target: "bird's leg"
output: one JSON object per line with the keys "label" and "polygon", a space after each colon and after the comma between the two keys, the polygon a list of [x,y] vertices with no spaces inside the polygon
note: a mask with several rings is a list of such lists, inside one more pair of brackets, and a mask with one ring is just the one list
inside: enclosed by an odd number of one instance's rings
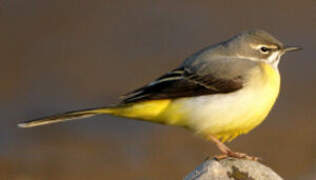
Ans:
{"label": "bird's leg", "polygon": [[236,152],[233,151],[223,143],[214,136],[209,134],[208,139],[214,142],[219,150],[220,150],[222,154],[221,155],[217,155],[214,157],[218,160],[224,159],[228,157],[241,158],[239,159],[243,158],[246,159],[253,160],[257,161],[259,159],[258,157],[250,156],[244,153]]}

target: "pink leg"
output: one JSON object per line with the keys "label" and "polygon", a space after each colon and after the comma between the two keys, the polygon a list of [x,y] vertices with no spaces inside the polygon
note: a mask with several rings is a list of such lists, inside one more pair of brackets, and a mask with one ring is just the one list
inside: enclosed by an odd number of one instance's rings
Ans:
{"label": "pink leg", "polygon": [[258,157],[250,156],[244,153],[236,152],[233,151],[223,143],[214,136],[209,134],[208,139],[214,142],[219,150],[220,150],[222,154],[220,155],[216,155],[215,158],[219,160],[222,159],[224,159],[228,157],[232,157],[236,158],[243,159],[255,160],[256,161],[260,159]]}

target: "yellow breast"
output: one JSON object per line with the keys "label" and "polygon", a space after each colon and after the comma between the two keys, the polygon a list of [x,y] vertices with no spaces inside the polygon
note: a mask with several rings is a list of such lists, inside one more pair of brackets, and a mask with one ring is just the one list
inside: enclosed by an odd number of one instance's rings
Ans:
{"label": "yellow breast", "polygon": [[[260,124],[267,116],[271,110],[278,96],[280,88],[280,76],[278,70],[269,65],[265,63],[262,63],[261,66],[263,72],[260,77],[258,74],[258,78],[253,80],[253,85],[251,85],[249,93],[253,93],[252,97],[253,99],[248,102],[249,110],[248,115],[242,115],[239,117],[240,121],[240,127],[235,129],[238,132],[234,132],[230,137],[223,137],[231,141],[234,138],[240,134],[247,133],[254,128]],[[256,74],[253,75],[256,76]]]}
{"label": "yellow breast", "polygon": [[211,134],[216,136],[224,141],[228,140],[230,141],[240,134],[246,133],[261,123],[267,116],[274,104],[279,92],[280,82],[280,78],[278,70],[263,62],[259,67],[253,70],[250,74],[250,81],[240,90],[233,93],[213,95],[203,96],[191,98],[180,99],[173,103],[179,110],[181,117],[177,116],[178,119],[174,119],[173,122],[178,121],[179,124],[185,124],[195,132],[204,136]]}

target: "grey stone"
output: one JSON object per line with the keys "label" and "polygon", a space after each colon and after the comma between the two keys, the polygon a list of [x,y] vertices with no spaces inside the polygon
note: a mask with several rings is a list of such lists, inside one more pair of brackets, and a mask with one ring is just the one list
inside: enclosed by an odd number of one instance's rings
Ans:
{"label": "grey stone", "polygon": [[257,161],[242,159],[231,158],[227,158],[222,160],[210,159],[205,161],[194,170],[185,177],[184,180],[282,180],[282,178],[270,168],[264,165]]}

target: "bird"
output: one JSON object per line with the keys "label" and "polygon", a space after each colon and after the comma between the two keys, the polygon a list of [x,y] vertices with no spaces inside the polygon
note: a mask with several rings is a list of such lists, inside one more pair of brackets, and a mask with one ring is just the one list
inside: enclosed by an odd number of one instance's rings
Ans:
{"label": "bird", "polygon": [[18,127],[26,128],[78,119],[87,118],[98,115],[109,115],[145,121],[167,125],[182,127],[214,143],[221,153],[214,158],[221,159],[230,157],[257,160],[259,158],[231,150],[225,143],[231,141],[241,134],[246,134],[264,121],[275,103],[280,91],[280,77],[278,66],[282,55],[288,52],[302,49],[295,46],[287,46],[267,32],[259,29],[252,30],[244,31],[222,42],[205,47],[187,58],[176,68],[164,74],[153,81],[121,97],[120,102],[114,105],[73,111],[18,123]]}

